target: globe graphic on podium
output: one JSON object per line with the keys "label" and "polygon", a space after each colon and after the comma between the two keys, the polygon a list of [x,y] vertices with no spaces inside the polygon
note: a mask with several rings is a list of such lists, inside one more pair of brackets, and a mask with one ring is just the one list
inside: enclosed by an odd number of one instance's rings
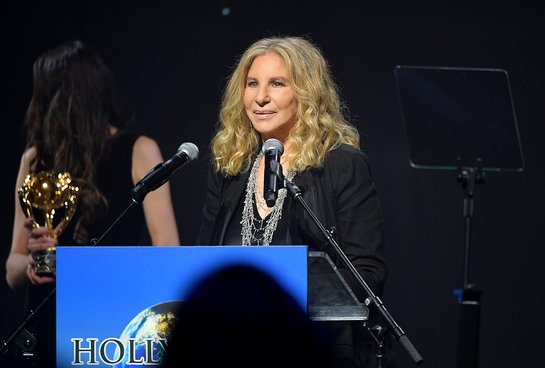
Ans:
{"label": "globe graphic on podium", "polygon": [[[157,362],[161,360],[164,353],[163,347],[158,340],[167,340],[175,326],[177,319],[176,313],[183,303],[175,300],[158,304],[145,309],[134,317],[125,328],[120,337],[124,344],[124,346],[128,346],[129,339],[134,339],[134,354],[133,359],[136,361]],[[129,349],[126,347],[123,358],[119,363],[115,365],[116,368],[137,367],[138,365],[130,362]],[[158,365],[156,363],[151,365]]]}

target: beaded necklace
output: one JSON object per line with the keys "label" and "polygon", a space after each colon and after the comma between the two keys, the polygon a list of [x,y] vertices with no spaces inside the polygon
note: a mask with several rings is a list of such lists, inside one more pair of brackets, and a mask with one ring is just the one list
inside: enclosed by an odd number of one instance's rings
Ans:
{"label": "beaded necklace", "polygon": [[[260,161],[263,156],[261,151],[257,156],[252,167],[247,184],[241,223],[242,227],[241,233],[242,237],[242,245],[246,246],[251,245],[266,246],[270,245],[274,232],[282,215],[282,210],[284,201],[288,193],[285,188],[279,189],[276,202],[271,212],[265,219],[261,219],[259,213],[256,215],[254,212],[254,198],[258,204],[256,196],[258,191],[257,184],[257,173]],[[295,171],[288,171],[287,179],[291,181],[295,175]]]}

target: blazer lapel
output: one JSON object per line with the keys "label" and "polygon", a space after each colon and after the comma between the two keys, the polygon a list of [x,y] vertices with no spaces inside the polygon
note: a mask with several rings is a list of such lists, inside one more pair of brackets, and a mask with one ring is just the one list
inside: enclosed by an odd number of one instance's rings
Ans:
{"label": "blazer lapel", "polygon": [[250,172],[249,171],[240,174],[235,177],[229,178],[225,184],[224,187],[221,198],[221,204],[215,224],[216,224],[211,239],[217,244],[223,244],[227,228],[233,217],[233,213],[238,207],[245,189]]}

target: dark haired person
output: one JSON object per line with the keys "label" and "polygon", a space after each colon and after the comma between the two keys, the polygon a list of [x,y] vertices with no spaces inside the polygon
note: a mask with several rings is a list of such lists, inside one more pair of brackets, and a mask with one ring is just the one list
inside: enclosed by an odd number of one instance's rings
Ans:
{"label": "dark haired person", "polygon": [[[156,141],[146,136],[133,133],[128,126],[129,120],[124,114],[122,100],[112,73],[98,54],[91,48],[80,41],[72,41],[47,50],[35,60],[33,70],[33,94],[26,114],[27,147],[22,156],[15,187],[15,214],[11,249],[6,265],[6,278],[10,288],[19,289],[30,284],[26,307],[33,309],[54,286],[54,278],[36,275],[32,254],[52,246],[87,245],[92,238],[100,236],[115,220],[130,202],[130,189],[163,159]],[[75,214],[69,225],[58,239],[50,234],[45,227],[33,227],[34,220],[25,218],[17,193],[27,173],[37,173],[42,171],[69,173],[80,191]],[[141,208],[132,208],[103,241],[100,245],[138,245],[141,228],[147,228],[153,245],[179,245],[179,238],[168,183],[146,197]],[[36,364],[40,367],[55,367],[55,308],[53,300],[37,317],[36,323],[28,327],[37,336]]]}

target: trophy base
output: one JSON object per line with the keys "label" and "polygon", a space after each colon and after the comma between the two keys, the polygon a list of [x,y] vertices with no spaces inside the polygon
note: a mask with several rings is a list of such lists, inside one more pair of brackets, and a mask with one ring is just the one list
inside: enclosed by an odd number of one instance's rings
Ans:
{"label": "trophy base", "polygon": [[56,250],[53,246],[51,249],[43,251],[37,252],[33,255],[33,258],[35,263],[34,270],[37,275],[43,277],[56,277]]}

